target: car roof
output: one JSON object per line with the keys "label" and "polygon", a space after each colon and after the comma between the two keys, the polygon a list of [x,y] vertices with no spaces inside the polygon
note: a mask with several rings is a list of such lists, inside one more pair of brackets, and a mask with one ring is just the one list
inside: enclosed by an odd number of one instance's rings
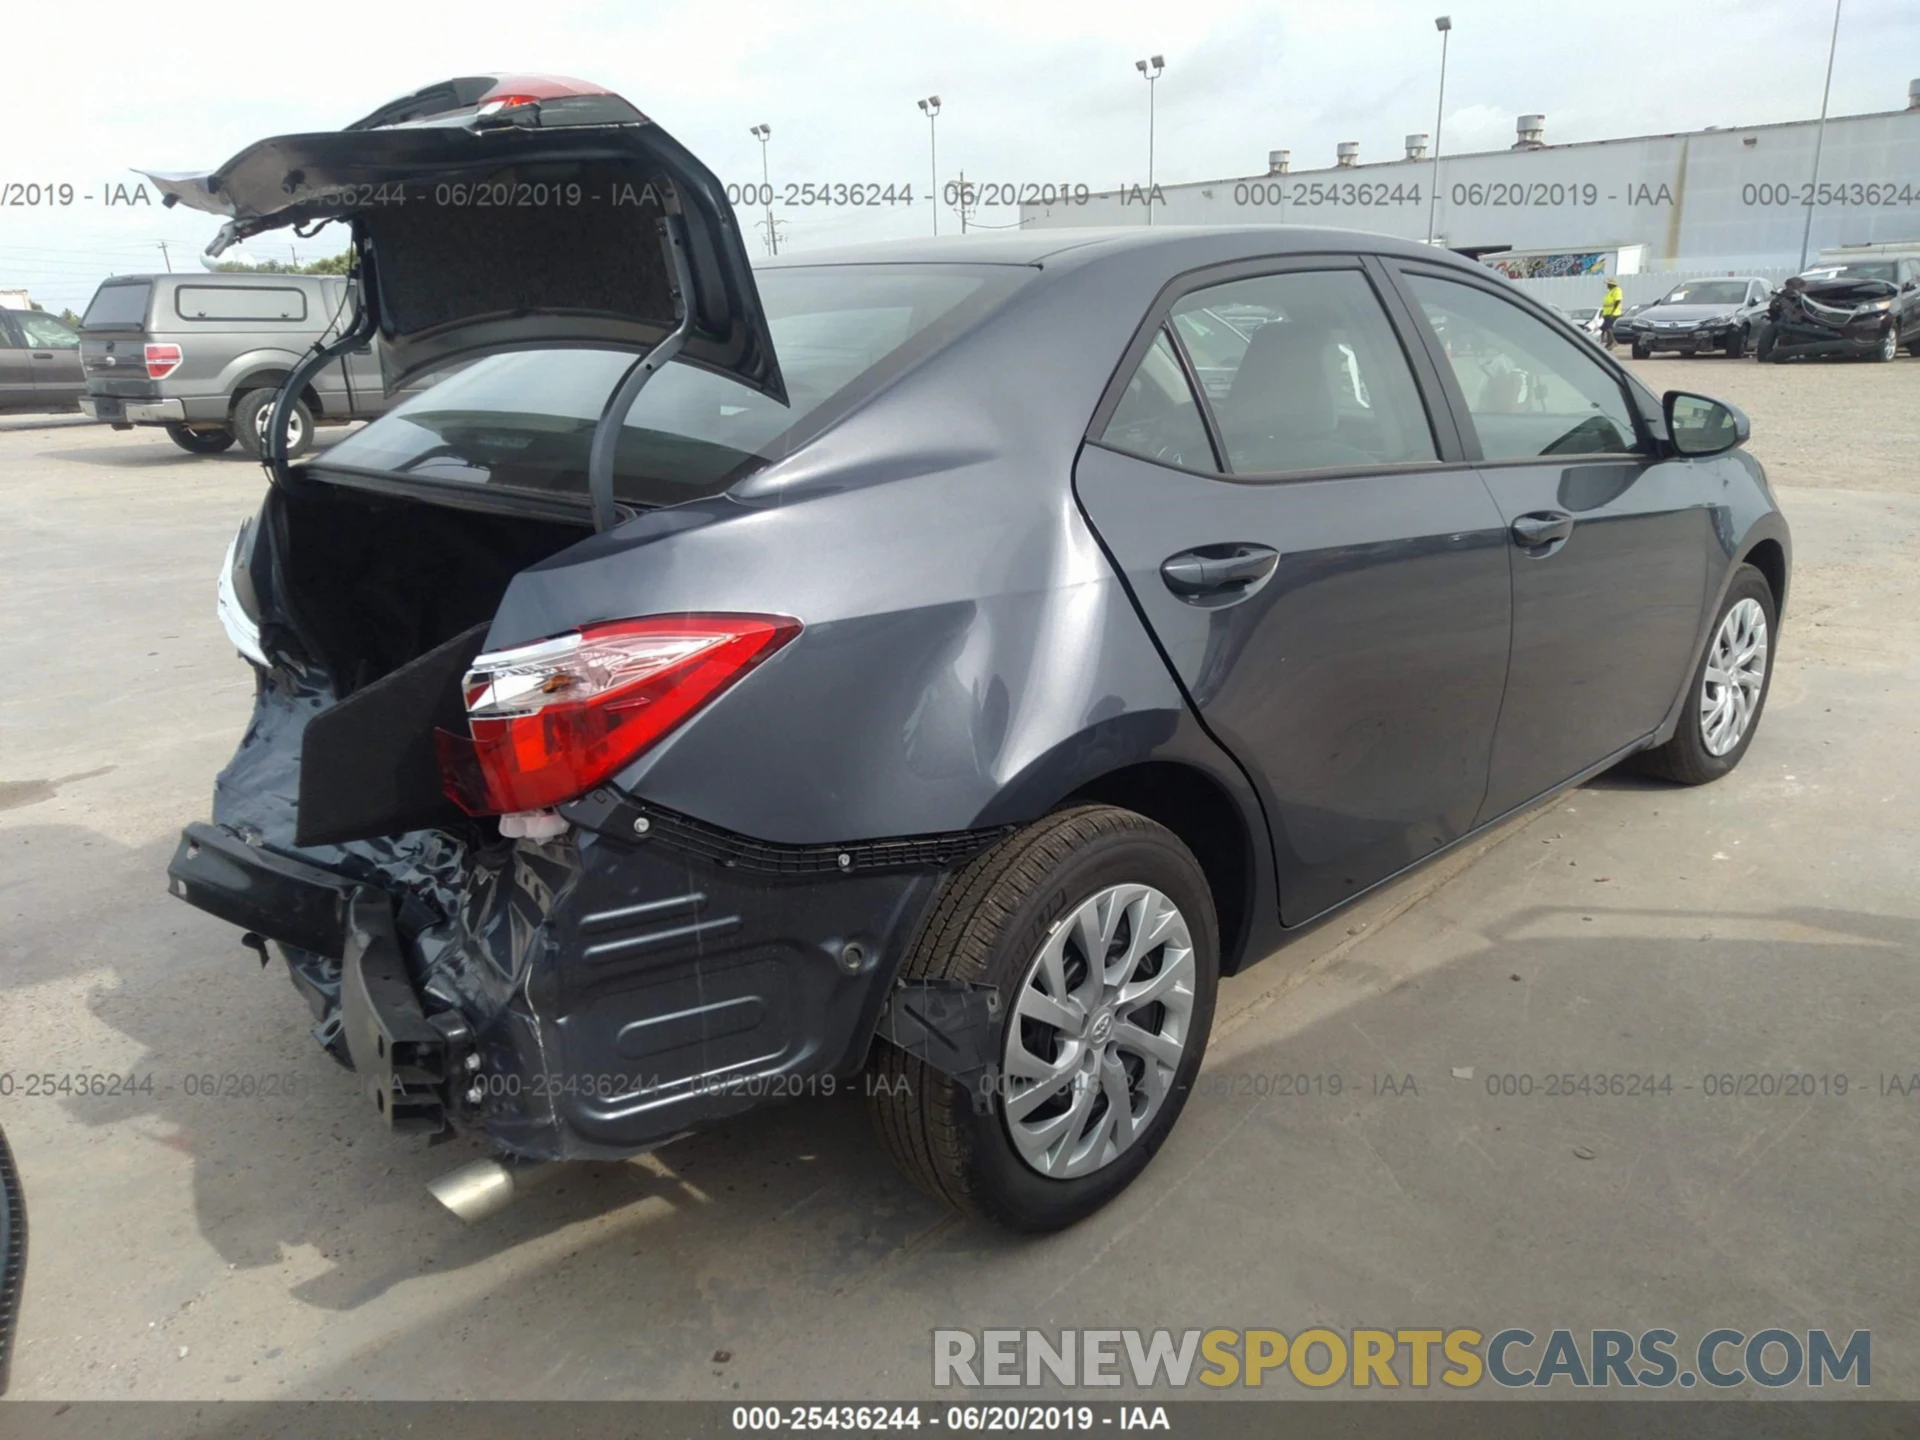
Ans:
{"label": "car roof", "polygon": [[172,281],[197,285],[214,284],[254,285],[265,284],[283,287],[290,282],[316,282],[343,277],[312,274],[248,271],[219,271],[191,272],[183,271],[118,274],[107,277],[100,284],[107,285]]}
{"label": "car roof", "polygon": [[1247,257],[1328,252],[1392,254],[1481,270],[1485,269],[1444,249],[1371,232],[1293,225],[1201,226],[1138,226],[1120,227],[1066,227],[919,237],[823,248],[756,262],[757,270],[819,265],[899,263],[974,263],[1038,265],[1061,261],[1082,262],[1118,253],[1163,250],[1174,260],[1182,249],[1204,246],[1217,257],[1237,251]]}

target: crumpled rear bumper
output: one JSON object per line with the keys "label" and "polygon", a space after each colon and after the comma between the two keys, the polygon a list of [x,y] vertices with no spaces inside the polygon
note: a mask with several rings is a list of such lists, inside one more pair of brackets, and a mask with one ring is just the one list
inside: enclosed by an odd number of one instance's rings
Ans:
{"label": "crumpled rear bumper", "polygon": [[825,1093],[863,1064],[897,969],[942,875],[955,858],[995,837],[966,837],[950,846],[856,847],[824,859],[734,840],[656,811],[653,834],[636,833],[630,801],[581,811],[574,830],[557,842],[520,842],[466,857],[461,881],[427,897],[343,874],[247,839],[221,824],[188,826],[169,870],[172,892],[214,915],[337,968],[337,1031],[377,1112],[396,1130],[482,1130],[505,1151],[539,1160],[624,1156],[774,1098]]}

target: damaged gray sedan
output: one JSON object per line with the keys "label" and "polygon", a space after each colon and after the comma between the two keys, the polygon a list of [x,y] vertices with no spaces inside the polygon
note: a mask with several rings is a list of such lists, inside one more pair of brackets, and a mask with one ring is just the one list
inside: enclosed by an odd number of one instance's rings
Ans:
{"label": "damaged gray sedan", "polygon": [[211,175],[155,177],[170,199],[227,216],[226,240],[335,217],[352,222],[358,318],[307,366],[378,334],[393,384],[457,361],[465,368],[296,468],[270,438],[266,500],[236,538],[220,581],[220,616],[258,680],[252,724],[169,868],[174,891],[282,957],[329,1047],[396,1130],[482,1133],[508,1162],[627,1157],[744,1108],[865,1076],[881,1140],[918,1184],[966,1213],[1037,1231],[1073,1223],[1141,1173],[1173,1128],[1202,1060],[1219,980],[1385,880],[1629,754],[1690,784],[1727,774],[1756,733],[1789,573],[1789,536],[1731,406],[1647,389],[1475,265],[1380,237],[1303,229],[1077,231],[953,239],[788,258],[754,273],[716,177],[624,100],[578,82],[481,76],[423,90],[342,131],[261,141]]}

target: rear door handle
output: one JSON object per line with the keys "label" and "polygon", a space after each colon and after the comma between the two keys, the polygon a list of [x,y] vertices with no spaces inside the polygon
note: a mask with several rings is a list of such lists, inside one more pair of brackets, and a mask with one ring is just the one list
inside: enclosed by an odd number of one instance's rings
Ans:
{"label": "rear door handle", "polygon": [[1250,594],[1274,572],[1279,560],[1279,553],[1270,546],[1234,542],[1199,547],[1170,556],[1160,568],[1163,580],[1172,592],[1183,597],[1236,597]]}
{"label": "rear door handle", "polygon": [[1571,515],[1556,510],[1522,515],[1513,521],[1510,532],[1515,543],[1525,548],[1532,549],[1567,539],[1572,534],[1575,523]]}

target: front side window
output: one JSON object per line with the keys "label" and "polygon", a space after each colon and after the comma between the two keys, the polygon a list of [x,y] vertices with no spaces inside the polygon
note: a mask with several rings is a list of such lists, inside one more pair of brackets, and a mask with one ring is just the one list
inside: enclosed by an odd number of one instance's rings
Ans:
{"label": "front side window", "polygon": [[1161,330],[1135,371],[1101,438],[1105,446],[1186,469],[1213,471],[1218,466],[1195,395],[1165,330]]}
{"label": "front side window", "polygon": [[57,319],[39,312],[18,312],[14,318],[24,333],[30,347],[46,349],[65,349],[78,348],[79,336]]}
{"label": "front side window", "polygon": [[1410,275],[1405,279],[1443,347],[1488,460],[1633,452],[1637,447],[1637,431],[1619,380],[1578,344],[1509,302],[1473,285],[1428,276]]}
{"label": "front side window", "polygon": [[1171,324],[1192,358],[1214,412],[1230,468],[1241,474],[1268,474],[1332,468],[1369,468],[1436,460],[1437,453],[1431,427],[1404,354],[1369,282],[1358,270],[1292,272],[1233,281],[1188,295],[1176,306]]}

